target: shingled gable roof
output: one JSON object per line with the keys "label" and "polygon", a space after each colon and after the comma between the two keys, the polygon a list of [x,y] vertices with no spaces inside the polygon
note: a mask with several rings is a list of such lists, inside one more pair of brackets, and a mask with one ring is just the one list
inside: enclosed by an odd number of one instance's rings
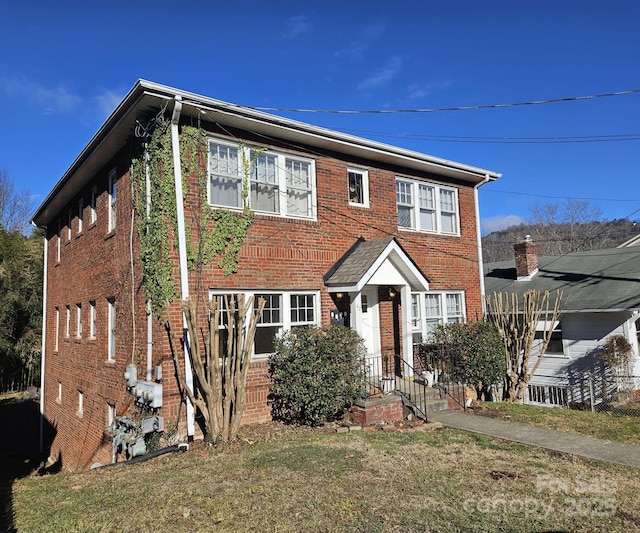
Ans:
{"label": "shingled gable roof", "polygon": [[330,292],[336,292],[340,291],[351,292],[359,291],[369,282],[385,261],[389,260],[392,266],[399,272],[411,286],[412,290],[418,290],[423,291],[428,290],[428,281],[419,268],[399,244],[394,237],[367,241],[361,236],[324,277],[324,281]]}
{"label": "shingled gable roof", "polygon": [[485,264],[485,288],[488,295],[497,292],[513,292],[521,294],[530,289],[545,291],[562,290],[568,299],[564,312],[584,312],[640,311],[640,246],[573,253],[562,256],[544,256],[538,258],[538,273],[528,281],[516,281],[516,269],[513,261],[490,263]]}

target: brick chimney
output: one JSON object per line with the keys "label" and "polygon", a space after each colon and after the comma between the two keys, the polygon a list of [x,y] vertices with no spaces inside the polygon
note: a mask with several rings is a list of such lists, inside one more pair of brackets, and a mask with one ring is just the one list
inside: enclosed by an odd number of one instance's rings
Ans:
{"label": "brick chimney", "polygon": [[526,281],[531,279],[538,271],[538,262],[537,247],[532,241],[530,235],[527,235],[523,241],[514,245],[516,268],[517,281]]}

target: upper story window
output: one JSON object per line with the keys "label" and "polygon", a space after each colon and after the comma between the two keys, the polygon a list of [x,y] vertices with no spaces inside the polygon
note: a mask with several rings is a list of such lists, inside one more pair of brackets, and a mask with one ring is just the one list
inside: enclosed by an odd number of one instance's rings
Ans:
{"label": "upper story window", "polygon": [[77,213],[78,221],[78,227],[77,229],[78,233],[81,233],[83,229],[83,221],[84,203],[82,199],[78,201],[78,215]]}
{"label": "upper story window", "polygon": [[117,196],[116,171],[112,170],[109,174],[108,179],[108,232],[112,231],[116,226],[116,204]]}
{"label": "upper story window", "polygon": [[79,302],[77,305],[76,303],[76,337],[81,339],[82,335],[82,306]]}
{"label": "upper story window", "polygon": [[57,224],[56,243],[56,262],[60,263],[61,251],[61,222],[59,219]]}
{"label": "upper story window", "polygon": [[421,231],[445,234],[459,234],[459,219],[457,189],[449,188],[405,178],[396,178],[396,195],[398,222],[399,227]]}
{"label": "upper story window", "polygon": [[97,320],[96,309],[96,301],[89,301],[89,337],[94,340],[96,336],[97,325],[96,320]]}
{"label": "upper story window", "polygon": [[72,237],[72,226],[73,214],[70,210],[67,214],[67,240],[70,241]]}
{"label": "upper story window", "polygon": [[66,338],[70,337],[71,312],[70,307],[71,306],[67,305],[65,307],[66,316],[65,329],[65,336]]}
{"label": "upper story window", "polygon": [[413,343],[428,342],[430,335],[438,324],[465,322],[464,305],[464,293],[459,291],[455,292],[431,292],[412,293],[411,310],[413,337]]}
{"label": "upper story window", "polygon": [[369,207],[369,200],[368,171],[357,169],[348,169],[347,174],[349,204],[365,207]]}
{"label": "upper story window", "polygon": [[55,307],[55,328],[54,351],[58,351],[59,349],[59,344],[60,322],[60,311],[59,307]]}
{"label": "upper story window", "polygon": [[89,223],[92,224],[96,222],[97,218],[97,189],[93,188],[91,191],[90,206]]}
{"label": "upper story window", "polygon": [[209,201],[212,205],[233,208],[242,208],[242,197],[245,161],[250,162],[248,203],[251,209],[258,212],[290,217],[311,218],[315,217],[315,168],[313,160],[276,152],[261,152],[228,144],[215,140],[209,140]]}

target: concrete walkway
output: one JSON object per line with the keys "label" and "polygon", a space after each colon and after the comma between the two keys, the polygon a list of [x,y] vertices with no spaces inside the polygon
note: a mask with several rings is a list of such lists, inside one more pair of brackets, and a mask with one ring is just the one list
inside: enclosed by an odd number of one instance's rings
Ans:
{"label": "concrete walkway", "polygon": [[600,439],[527,425],[510,421],[501,420],[485,416],[469,414],[459,411],[448,410],[430,412],[428,416],[430,422],[440,422],[445,426],[539,447],[601,461],[640,468],[640,446]]}

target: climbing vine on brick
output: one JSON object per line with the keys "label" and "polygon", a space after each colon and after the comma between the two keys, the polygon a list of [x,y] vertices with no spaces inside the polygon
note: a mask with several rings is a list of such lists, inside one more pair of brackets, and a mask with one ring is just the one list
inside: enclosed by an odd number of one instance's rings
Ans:
{"label": "climbing vine on brick", "polygon": [[[177,216],[170,122],[157,117],[151,132],[144,138],[145,148],[140,156],[132,160],[131,175],[133,186],[133,201],[136,214],[145,295],[150,302],[154,313],[164,322],[163,313],[169,304],[178,294],[174,281],[171,243],[177,243]],[[207,140],[205,132],[199,128],[184,126],[179,138],[183,181],[183,196],[187,196],[187,177],[197,176],[200,191],[197,199],[185,215],[186,235],[198,235],[194,242],[189,238],[186,243],[188,266],[192,271],[217,259],[217,265],[227,275],[237,272],[239,251],[252,223],[252,213],[248,206],[248,179],[252,166],[241,146],[239,152],[242,156],[244,181],[242,194],[244,209],[240,212],[234,212],[224,209],[214,209],[208,204]]]}

